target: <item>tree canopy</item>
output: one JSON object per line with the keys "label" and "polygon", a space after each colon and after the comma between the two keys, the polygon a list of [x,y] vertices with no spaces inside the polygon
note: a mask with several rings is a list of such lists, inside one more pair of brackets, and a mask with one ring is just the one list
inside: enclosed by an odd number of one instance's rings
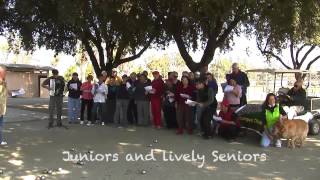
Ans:
{"label": "tree canopy", "polygon": [[98,74],[103,70],[110,70],[125,62],[128,62],[138,58],[151,44],[158,36],[159,30],[154,25],[152,17],[137,3],[133,0],[119,0],[115,1],[111,0],[52,0],[46,1],[24,0],[13,0],[7,2],[8,12],[10,15],[10,26],[8,26],[9,35],[17,35],[22,38],[23,45],[26,49],[31,50],[38,46],[45,46],[46,48],[55,50],[57,53],[62,52],[69,54],[75,54],[77,42],[81,42],[87,51],[96,73]]}
{"label": "tree canopy", "polygon": [[[180,53],[186,64],[191,71],[197,71],[211,62],[217,50],[224,51],[229,50],[232,46],[233,38],[242,33],[249,36],[256,35],[258,43],[265,42],[270,50],[280,49],[288,45],[288,39],[293,40],[297,45],[301,42],[318,43],[320,31],[319,0],[151,0],[50,0],[46,1],[30,0],[5,0],[0,4],[1,12],[7,18],[0,18],[1,31],[12,36],[16,35],[22,39],[23,46],[28,50],[33,49],[38,46],[44,46],[57,52],[74,53],[77,43],[81,43],[87,52],[97,75],[103,70],[109,70],[123,63],[137,59],[151,46],[165,48],[171,40],[176,43]],[[202,58],[198,59],[193,59],[190,53],[199,49],[203,50]]]}
{"label": "tree canopy", "polygon": [[[283,0],[276,3],[270,4],[268,10],[262,12],[255,23],[255,33],[257,40],[257,46],[262,54],[266,56],[268,61],[272,58],[278,60],[286,69],[301,69],[305,63],[304,69],[309,69],[320,58],[319,53],[317,56],[310,58],[309,56],[311,52],[319,48],[320,42],[320,1],[314,0],[295,1],[287,0]],[[283,50],[288,48],[290,52],[290,64],[286,63],[282,56],[281,57]]]}

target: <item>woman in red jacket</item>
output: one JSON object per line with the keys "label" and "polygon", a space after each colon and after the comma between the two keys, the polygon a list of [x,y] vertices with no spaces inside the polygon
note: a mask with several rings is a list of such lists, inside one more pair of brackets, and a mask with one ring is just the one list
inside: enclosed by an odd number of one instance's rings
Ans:
{"label": "woman in red jacket", "polygon": [[162,127],[161,118],[161,107],[162,97],[164,89],[164,83],[160,76],[159,72],[157,71],[152,72],[154,79],[151,84],[152,84],[151,98],[151,109],[153,117],[153,121],[154,125],[156,128],[160,128]]}
{"label": "woman in red jacket", "polygon": [[192,134],[192,107],[186,104],[185,102],[187,99],[191,99],[192,96],[194,91],[194,87],[191,85],[187,76],[182,76],[181,82],[182,82],[180,86],[178,86],[176,92],[175,97],[177,105],[177,115],[178,127],[177,134],[183,134],[184,128],[186,128],[189,134]]}
{"label": "woman in red jacket", "polygon": [[219,132],[220,136],[228,140],[234,140],[238,135],[240,131],[240,124],[239,120],[234,112],[230,106],[230,102],[229,104],[228,100],[223,100],[221,103],[221,110],[219,113],[219,118],[220,116],[223,120],[220,125],[219,128]]}

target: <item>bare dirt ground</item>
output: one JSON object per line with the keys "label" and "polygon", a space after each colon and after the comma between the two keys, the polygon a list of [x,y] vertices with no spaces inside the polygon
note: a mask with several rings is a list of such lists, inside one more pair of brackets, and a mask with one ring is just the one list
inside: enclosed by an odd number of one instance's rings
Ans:
{"label": "bare dirt ground", "polygon": [[[197,135],[187,135],[177,136],[174,131],[165,129],[157,130],[150,127],[138,127],[118,128],[112,125],[87,127],[78,124],[70,125],[69,129],[61,128],[47,129],[47,113],[46,99],[9,99],[9,111],[6,119],[4,135],[8,145],[0,148],[0,168],[4,172],[0,175],[0,179],[34,179],[38,176],[44,176],[48,179],[65,179],[120,180],[158,180],[188,180],[199,179],[203,180],[210,179],[247,179],[251,180],[270,179],[319,179],[320,173],[320,136],[310,136],[307,141],[305,147],[299,149],[277,148],[272,147],[264,149],[258,146],[259,137],[254,134],[239,138],[236,142],[228,142],[218,137],[204,141]],[[66,153],[73,148],[77,150],[73,154],[83,154],[92,149],[91,156],[95,158],[97,154],[110,154],[108,160],[90,162],[85,160],[83,165],[78,165],[73,162],[64,161]],[[154,160],[139,159],[133,163],[125,159],[130,155],[138,154],[147,155],[154,151]],[[217,155],[227,156],[227,153],[247,159],[251,157],[250,162],[233,158],[227,162],[217,161]],[[179,160],[166,161],[169,156],[179,155],[192,156],[192,151],[196,157]],[[255,162],[252,158],[254,154],[258,155],[265,154],[265,158],[257,158]],[[54,170],[51,175],[43,173],[45,169]]]}

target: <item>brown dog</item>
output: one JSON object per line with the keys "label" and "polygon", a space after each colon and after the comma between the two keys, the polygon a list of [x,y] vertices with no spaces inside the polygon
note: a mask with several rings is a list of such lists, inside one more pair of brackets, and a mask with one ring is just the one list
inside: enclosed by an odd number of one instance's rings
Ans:
{"label": "brown dog", "polygon": [[276,123],[272,134],[277,138],[283,138],[287,139],[287,147],[295,148],[296,144],[298,147],[302,147],[307,136],[309,128],[307,123],[303,120],[297,119],[291,120],[286,119],[279,121]]}

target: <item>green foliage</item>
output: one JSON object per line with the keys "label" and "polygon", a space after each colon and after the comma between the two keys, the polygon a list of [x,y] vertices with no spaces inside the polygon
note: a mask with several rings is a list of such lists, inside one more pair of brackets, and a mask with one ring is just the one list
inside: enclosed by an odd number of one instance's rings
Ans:
{"label": "green foliage", "polygon": [[291,44],[295,44],[293,45],[296,46],[303,43],[314,44],[319,44],[320,26],[320,1],[316,0],[287,0],[275,1],[269,0],[265,5],[265,7],[261,7],[260,13],[257,15],[256,20],[253,24],[257,38],[258,45],[265,44],[265,48],[271,50],[271,51],[275,50],[279,52],[286,48]]}
{"label": "green foliage", "polygon": [[72,76],[73,73],[76,72],[77,72],[77,66],[75,65],[73,65],[69,67],[64,74],[64,78],[66,82],[67,81],[71,80]]}
{"label": "green foliage", "polygon": [[148,48],[155,37],[162,30],[157,30],[149,13],[142,8],[135,0],[119,0],[115,1],[105,0],[55,0],[45,1],[23,0],[14,0],[7,6],[10,17],[10,26],[7,27],[11,40],[17,35],[22,38],[22,43],[25,49],[32,50],[37,46],[44,47],[55,50],[57,53],[62,52],[69,54],[76,54],[77,42],[81,41],[89,56],[96,73],[100,73],[103,70],[109,70],[125,62],[131,61],[139,57]]}
{"label": "green foliage", "polygon": [[[231,67],[233,63],[232,60],[228,59],[219,59],[214,62],[215,63],[210,64],[209,69],[210,72],[214,74],[215,78],[219,81],[224,81],[227,74],[231,72]],[[246,70],[250,67],[244,62],[245,63],[241,62],[242,63],[238,63],[241,70]]]}
{"label": "green foliage", "polygon": [[[0,31],[8,34],[12,40],[17,36],[21,38],[23,47],[28,50],[33,49],[38,46],[74,55],[79,40],[83,45],[93,65],[95,72],[99,73],[103,70],[109,70],[122,64],[139,58],[153,43],[155,47],[162,48],[166,47],[172,40],[176,42],[181,56],[190,70],[197,71],[212,61],[217,49],[224,51],[229,50],[233,42],[233,38],[241,33],[245,33],[249,36],[253,34],[257,36],[257,42],[267,41],[268,48],[280,50],[288,45],[288,39],[293,40],[295,45],[301,42],[314,43],[319,43],[320,25],[319,0],[211,0],[79,0],[49,0],[45,1],[25,0],[7,0],[0,4]],[[194,61],[189,52],[193,51],[203,49],[203,54],[199,61]]]}
{"label": "green foliage", "polygon": [[85,74],[86,76],[90,74],[94,76],[95,78],[96,76],[94,74],[94,70],[92,64],[88,64],[86,69]]}

